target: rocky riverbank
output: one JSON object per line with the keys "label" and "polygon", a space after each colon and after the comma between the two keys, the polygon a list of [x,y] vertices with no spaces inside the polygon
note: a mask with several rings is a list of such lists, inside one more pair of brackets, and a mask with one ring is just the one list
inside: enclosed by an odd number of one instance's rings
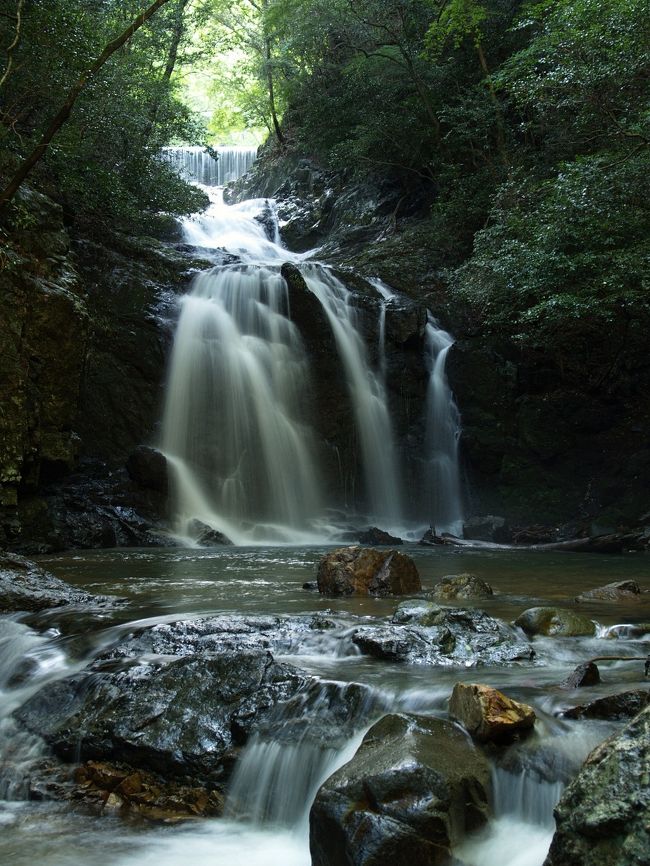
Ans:
{"label": "rocky riverbank", "polygon": [[[525,632],[474,607],[444,606],[422,597],[397,603],[390,617],[328,612],[274,615],[227,614],[128,622],[133,603],[73,589],[21,556],[4,557],[0,574],[0,611],[11,613],[12,635],[26,616],[34,635],[64,631],[80,636],[103,619],[116,623],[84,661],[39,681],[22,657],[3,665],[2,689],[27,689],[14,712],[2,723],[16,726],[14,741],[27,737],[43,744],[20,769],[26,797],[58,800],[88,812],[166,822],[221,815],[231,787],[242,798],[241,773],[234,775],[247,753],[259,760],[286,760],[295,753],[324,772],[329,755],[370,727],[353,759],[323,783],[310,813],[313,862],[328,866],[350,863],[379,864],[388,856],[411,866],[442,864],[495,815],[494,772],[542,774],[546,784],[561,784],[575,776],[578,765],[568,752],[561,759],[547,733],[552,722],[544,703],[536,698],[534,710],[490,686],[491,672],[510,667],[516,684],[518,670],[528,679],[534,669],[542,673],[564,641],[593,641],[572,631]],[[638,754],[642,767],[648,738],[643,688],[635,697],[615,694],[590,710],[590,689],[598,680],[577,671],[571,682],[547,686],[566,695],[564,737],[590,718],[621,720],[641,711],[626,729],[593,753],[557,807],[558,829],[547,864],[587,863],[593,815],[598,815],[598,851],[609,852],[610,812],[635,815],[635,821],[622,820],[615,834],[627,856],[614,862],[635,865],[646,841],[644,820],[637,810],[646,789],[626,756]],[[305,669],[304,660],[318,656],[460,673],[471,666],[473,682],[457,681],[447,710],[445,701],[433,715],[402,709],[391,693],[371,685],[324,680]],[[454,584],[467,593],[469,585],[485,598],[485,584],[462,573]],[[455,582],[450,575],[438,584],[448,591]],[[607,792],[616,787],[616,805]],[[297,762],[295,785],[301,786]],[[643,634],[636,637],[641,652]]]}

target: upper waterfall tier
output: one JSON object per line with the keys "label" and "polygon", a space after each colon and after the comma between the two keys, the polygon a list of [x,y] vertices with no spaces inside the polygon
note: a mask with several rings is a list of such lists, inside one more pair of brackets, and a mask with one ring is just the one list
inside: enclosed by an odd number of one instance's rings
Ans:
{"label": "upper waterfall tier", "polygon": [[241,177],[252,165],[257,156],[257,147],[219,147],[215,149],[217,156],[216,160],[205,148],[198,146],[191,147],[170,147],[165,149],[165,154],[172,164],[187,180],[207,186],[222,186]]}

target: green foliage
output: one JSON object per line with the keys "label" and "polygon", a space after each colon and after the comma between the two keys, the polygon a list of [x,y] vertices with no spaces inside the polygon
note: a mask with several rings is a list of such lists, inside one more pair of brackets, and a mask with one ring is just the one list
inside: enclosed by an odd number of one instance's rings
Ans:
{"label": "green foliage", "polygon": [[458,294],[480,308],[484,324],[539,347],[551,347],[574,339],[576,335],[611,326],[627,317],[650,314],[650,251],[646,243],[650,230],[650,177],[648,160],[638,157],[607,166],[608,155],[604,154],[567,163],[553,179],[538,183],[529,179],[513,180],[501,187],[489,226],[476,234],[474,256],[455,273],[454,281]]}
{"label": "green foliage", "polygon": [[[51,144],[45,159],[38,167],[33,179],[63,204],[70,220],[98,229],[107,224],[133,231],[154,228],[157,212],[187,213],[204,206],[204,195],[178,179],[160,157],[162,147],[174,140],[200,141],[206,132],[179,98],[174,80],[165,75],[173,28],[183,6],[182,0],[170,0],[96,75],[81,94],[70,117]],[[142,0],[92,0],[35,0],[25,5],[20,43],[15,53],[14,66],[3,87],[0,135],[0,170],[7,179],[18,161],[30,152],[65,99],[69,89],[109,41],[122,31],[145,6]],[[12,18],[0,16],[0,44],[7,45],[11,38]],[[16,3],[4,0],[1,10],[11,15]]]}

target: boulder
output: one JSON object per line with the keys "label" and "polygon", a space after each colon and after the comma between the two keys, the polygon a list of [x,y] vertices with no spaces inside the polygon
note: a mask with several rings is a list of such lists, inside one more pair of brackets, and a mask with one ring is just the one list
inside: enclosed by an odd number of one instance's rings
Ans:
{"label": "boulder", "polygon": [[561,683],[561,688],[572,689],[596,685],[601,682],[598,666],[593,662],[589,661],[578,665],[572,673]]}
{"label": "boulder", "polygon": [[198,545],[204,547],[210,547],[226,545],[231,545],[232,541],[221,532],[215,529],[209,525],[198,519],[194,518],[188,524],[187,531],[190,536],[194,537]]}
{"label": "boulder", "polygon": [[320,562],[317,576],[319,592],[329,595],[363,595],[382,596],[408,594],[420,591],[422,587],[417,569],[411,557],[393,550],[382,551],[354,546],[335,550],[325,555]]}
{"label": "boulder", "polygon": [[493,595],[492,587],[478,576],[467,573],[453,575],[448,575],[444,577],[435,586],[433,592],[434,597],[441,600],[452,600],[458,598],[466,599],[477,598],[487,598]]}
{"label": "boulder", "polygon": [[403,544],[403,540],[399,537],[393,536],[387,532],[376,527],[370,527],[365,532],[361,533],[358,539],[360,544],[369,545],[383,545],[387,546]]}
{"label": "boulder", "polygon": [[452,718],[458,720],[475,739],[482,742],[507,742],[524,733],[528,733],[533,728],[536,716],[532,707],[513,700],[496,689],[486,685],[458,683],[454,686],[449,705],[449,713]]}
{"label": "boulder", "polygon": [[445,608],[431,602],[419,600],[400,603],[390,623],[376,626],[364,625],[355,629],[352,640],[363,652],[380,659],[418,664],[449,666],[453,664],[471,665],[480,664],[505,664],[524,659],[529,661],[535,654],[529,643],[519,641],[511,628],[481,610],[458,608]]}
{"label": "boulder", "polygon": [[581,615],[563,608],[545,607],[536,607],[525,610],[515,621],[515,625],[520,627],[529,636],[541,635],[565,637],[574,636],[593,636],[596,632],[596,627],[593,621]]}
{"label": "boulder", "polygon": [[618,734],[608,739],[591,752],[578,775],[565,791],[555,811],[556,829],[544,866],[646,866],[650,851],[650,707],[647,707]]}
{"label": "boulder", "polygon": [[562,715],[567,718],[578,719],[588,718],[606,720],[617,720],[630,719],[650,704],[650,689],[636,689],[598,698],[584,705],[577,706],[563,711]]}
{"label": "boulder", "polygon": [[456,727],[443,720],[405,715],[388,715],[370,729],[353,759],[331,776],[318,792],[310,813],[310,846],[313,866],[433,866],[448,862],[450,850],[466,833],[484,825],[488,810],[489,767],[486,760]]}
{"label": "boulder", "polygon": [[161,452],[154,448],[146,446],[140,446],[128,456],[126,467],[130,478],[142,487],[158,491],[163,494],[168,494],[168,473],[167,460]]}
{"label": "boulder", "polygon": [[294,669],[277,663],[263,650],[213,652],[142,662],[138,658],[99,663],[71,677],[48,684],[15,712],[15,719],[26,729],[43,737],[58,757],[68,761],[122,761],[133,767],[190,785],[211,786],[223,783],[229,775],[234,759],[233,750],[245,741],[253,724],[279,702],[298,691],[306,681]]}
{"label": "boulder", "polygon": [[96,596],[70,586],[42,569],[35,563],[19,555],[10,553],[0,553],[0,612],[4,613],[18,611],[35,612],[68,605],[92,605],[112,603],[118,599],[103,596]]}
{"label": "boulder", "polygon": [[641,592],[638,583],[634,580],[623,580],[592,589],[578,595],[575,600],[578,602],[593,601],[615,601],[619,602],[628,601],[639,601],[641,597]]}

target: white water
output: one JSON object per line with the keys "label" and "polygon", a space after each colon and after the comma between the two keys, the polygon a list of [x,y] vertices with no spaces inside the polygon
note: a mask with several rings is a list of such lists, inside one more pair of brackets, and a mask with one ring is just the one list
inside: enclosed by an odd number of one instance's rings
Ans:
{"label": "white water", "polygon": [[447,378],[445,369],[448,352],[454,341],[452,336],[441,328],[429,312],[425,335],[430,375],[426,401],[425,478],[426,507],[432,527],[438,532],[449,532],[462,537],[463,521],[463,512],[458,453],[460,434],[460,417]]}
{"label": "white water", "polygon": [[[192,521],[197,518],[239,544],[270,542],[309,543],[331,538],[333,531],[325,517],[327,507],[338,507],[340,502],[324,502],[320,477],[319,444],[310,415],[311,385],[309,363],[300,334],[290,318],[286,283],[279,271],[284,261],[299,266],[309,289],[320,302],[330,324],[346,376],[365,487],[365,512],[389,528],[402,524],[400,477],[383,380],[371,369],[367,349],[358,329],[351,293],[326,267],[305,262],[306,255],[292,254],[279,245],[273,207],[265,200],[252,200],[228,207],[218,190],[211,193],[212,205],[206,213],[184,225],[187,242],[206,248],[225,248],[243,262],[199,273],[189,295],[183,298],[171,359],[163,421],[162,449],[170,461],[175,531],[184,538],[191,536]],[[264,226],[271,227],[271,241]]]}
{"label": "white water", "polygon": [[165,156],[183,177],[190,181],[208,186],[222,186],[240,177],[251,167],[257,156],[257,147],[227,147],[223,146],[215,148],[218,156],[216,160],[201,146],[192,147],[169,147],[164,150]]}

